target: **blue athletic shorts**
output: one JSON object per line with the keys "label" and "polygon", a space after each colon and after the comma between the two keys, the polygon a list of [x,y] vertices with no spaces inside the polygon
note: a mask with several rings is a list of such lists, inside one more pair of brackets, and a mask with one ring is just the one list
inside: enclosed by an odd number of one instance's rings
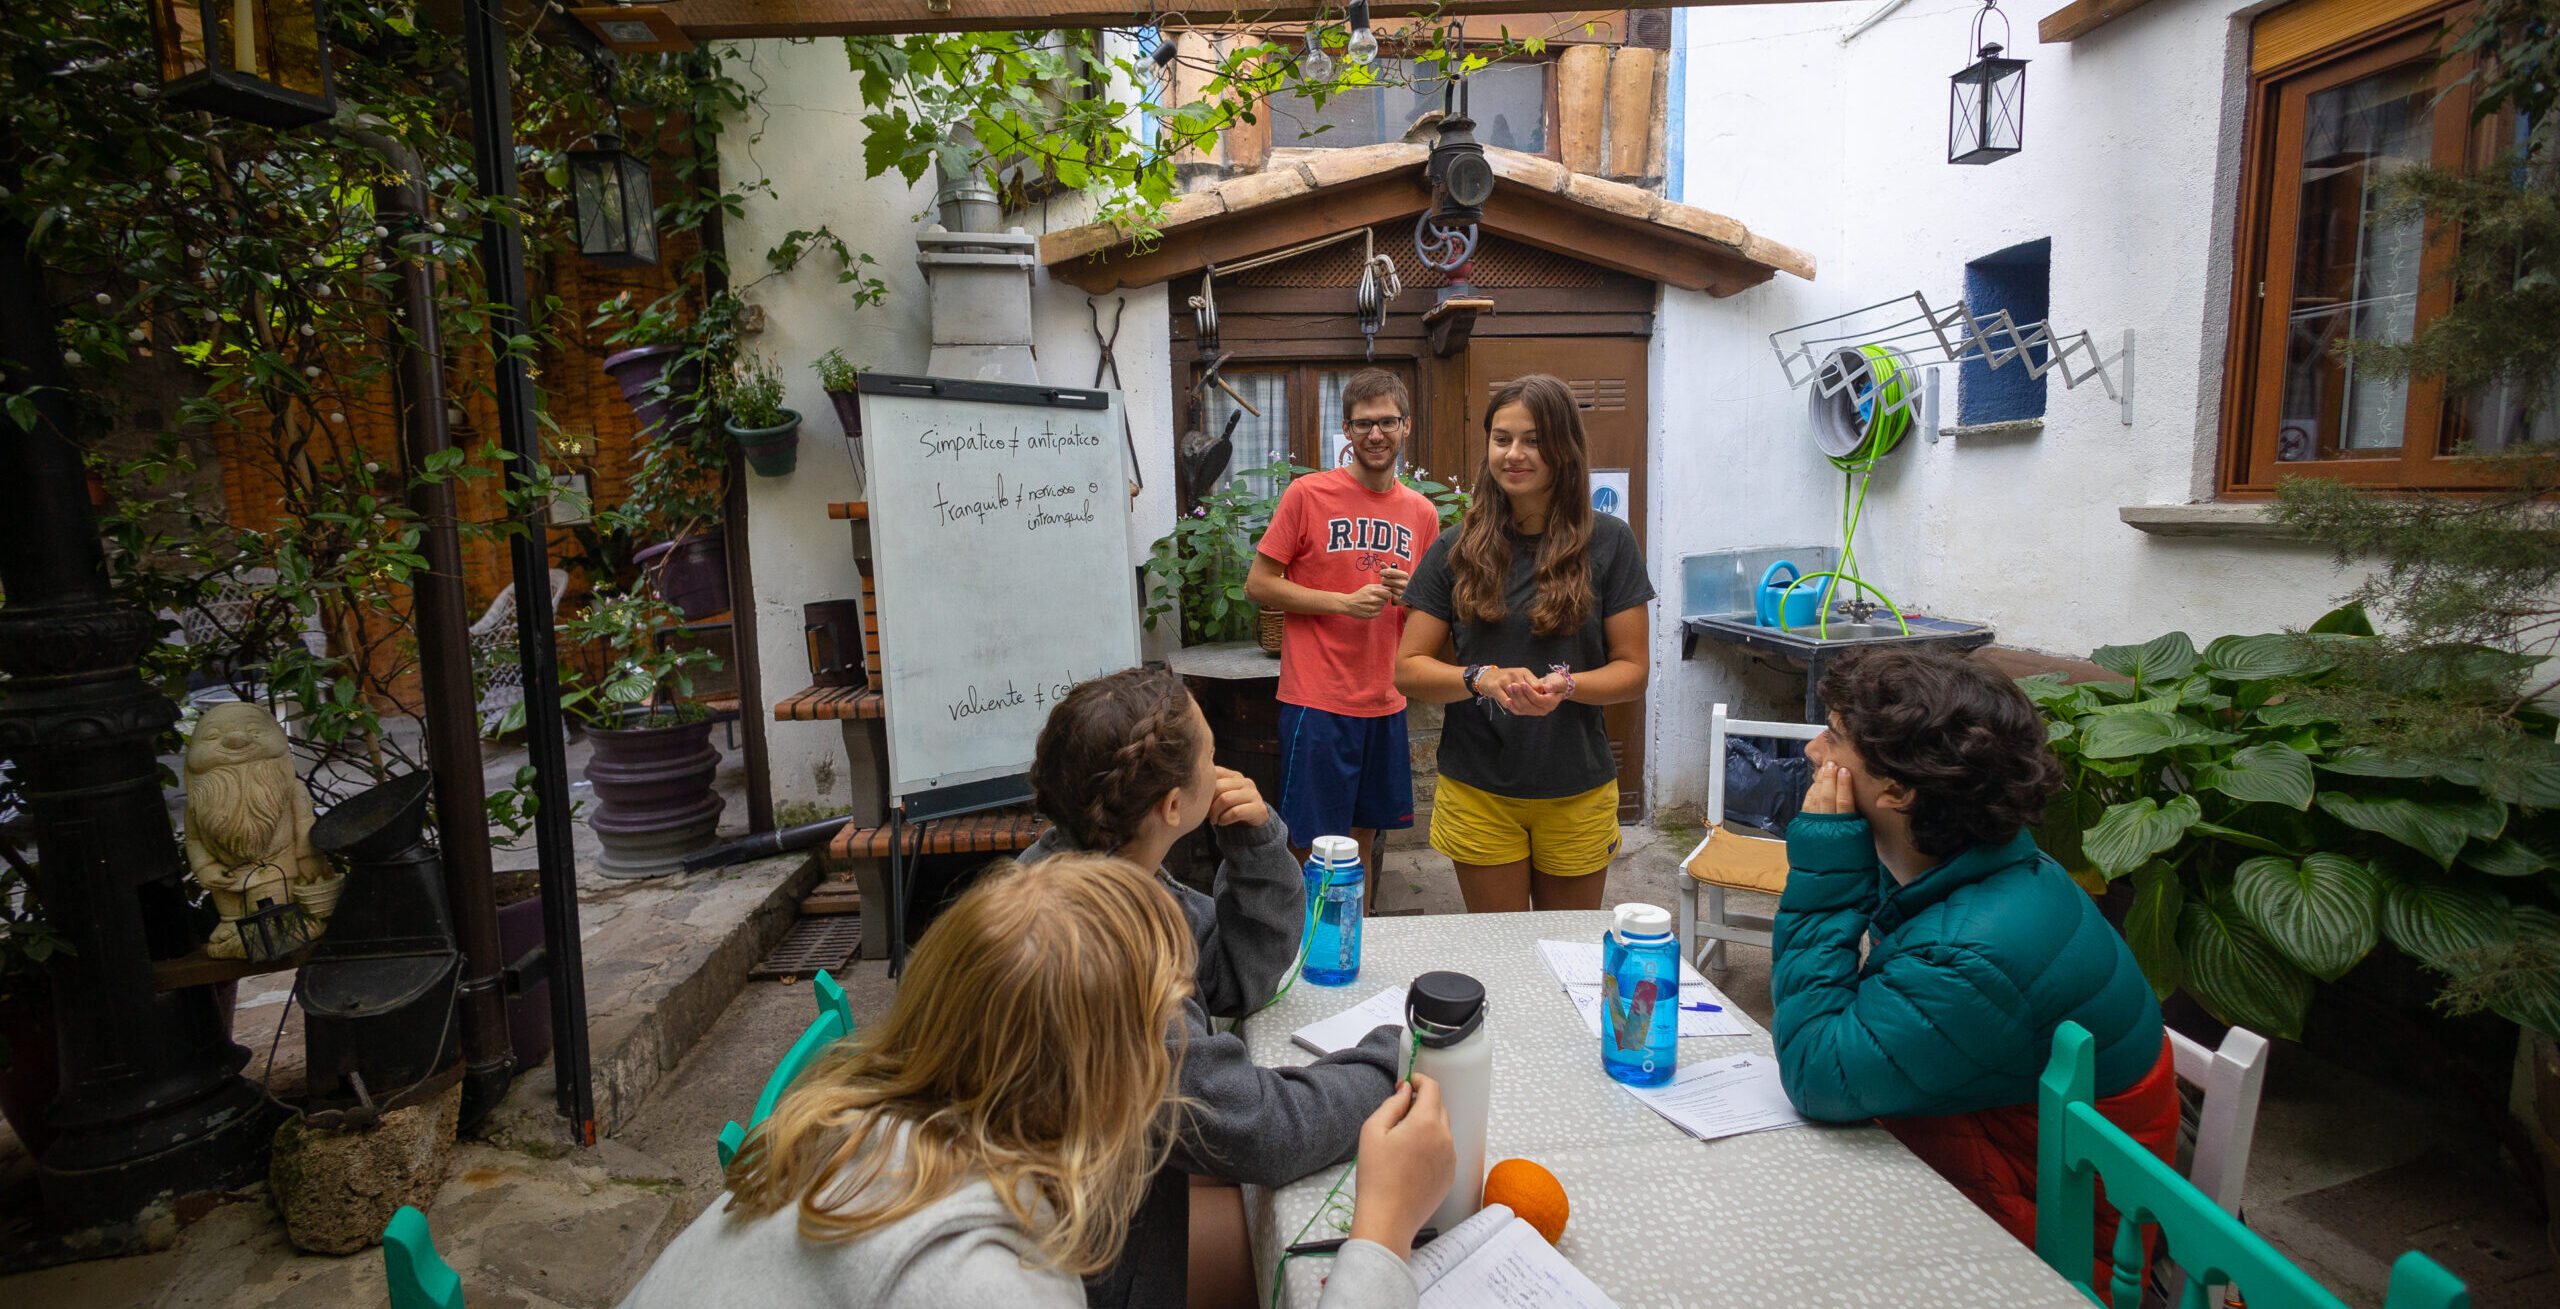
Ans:
{"label": "blue athletic shorts", "polygon": [[1349,835],[1353,828],[1392,830],[1412,827],[1412,772],[1405,717],[1401,712],[1376,717],[1353,717],[1297,705],[1281,705],[1279,727],[1282,761],[1282,784],[1278,804],[1292,847],[1307,848],[1319,835]]}

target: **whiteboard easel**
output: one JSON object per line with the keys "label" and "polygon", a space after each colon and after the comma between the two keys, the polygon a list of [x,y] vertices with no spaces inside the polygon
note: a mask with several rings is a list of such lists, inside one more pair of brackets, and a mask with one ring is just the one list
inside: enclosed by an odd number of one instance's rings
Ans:
{"label": "whiteboard easel", "polygon": [[1050,707],[1076,684],[1139,664],[1139,603],[1128,546],[1127,462],[1118,392],[875,374],[859,377],[892,810],[890,878],[893,970],[902,961],[905,824],[1028,801],[1028,770]]}

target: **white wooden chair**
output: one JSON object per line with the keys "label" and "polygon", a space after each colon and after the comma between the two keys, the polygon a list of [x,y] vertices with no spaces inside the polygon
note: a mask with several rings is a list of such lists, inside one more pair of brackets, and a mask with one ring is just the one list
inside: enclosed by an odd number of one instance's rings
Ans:
{"label": "white wooden chair", "polygon": [[[2180,1142],[2191,1150],[2184,1172],[2190,1182],[2227,1213],[2238,1218],[2271,1045],[2261,1034],[2236,1026],[2229,1029],[2218,1047],[2210,1049],[2174,1030],[2167,1030],[2177,1079],[2201,1091],[2202,1103],[2191,1142]],[[2167,1303],[2179,1304],[2185,1275],[2173,1266],[2167,1269]],[[2222,1304],[2222,1287],[2208,1287],[2205,1304]]]}
{"label": "white wooden chair", "polygon": [[[487,610],[469,629],[475,683],[478,688],[476,709],[484,734],[496,734],[508,711],[523,702],[523,670],[516,652],[516,606],[514,582],[509,583],[496,595]],[[548,570],[552,609],[556,612],[568,584],[568,572],[555,568]]]}
{"label": "white wooden chair", "polygon": [[[1716,703],[1712,708],[1709,750],[1710,762],[1707,809],[1709,833],[1686,862],[1679,886],[1679,925],[1682,954],[1703,969],[1721,966],[1726,942],[1771,948],[1773,919],[1766,916],[1726,912],[1725,895],[1728,889],[1766,889],[1743,882],[1721,879],[1705,854],[1717,840],[1753,841],[1724,827],[1727,736],[1772,737],[1809,741],[1821,735],[1825,725],[1736,719],[1729,716],[1726,704]],[[1701,939],[1708,943],[1702,956],[1697,952]]]}

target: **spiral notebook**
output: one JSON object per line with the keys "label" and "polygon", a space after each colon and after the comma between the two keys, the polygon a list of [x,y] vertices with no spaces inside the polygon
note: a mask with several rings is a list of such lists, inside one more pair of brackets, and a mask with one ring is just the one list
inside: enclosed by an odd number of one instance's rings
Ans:
{"label": "spiral notebook", "polygon": [[1412,1254],[1408,1265],[1420,1290],[1420,1309],[1615,1309],[1615,1302],[1568,1261],[1532,1227],[1505,1206],[1492,1204]]}

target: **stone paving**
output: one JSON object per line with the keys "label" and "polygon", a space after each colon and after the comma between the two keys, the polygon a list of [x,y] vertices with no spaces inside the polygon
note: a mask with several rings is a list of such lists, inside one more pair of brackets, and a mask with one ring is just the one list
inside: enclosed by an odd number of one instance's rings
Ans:
{"label": "stone paving", "polygon": [[[493,1120],[495,1139],[464,1142],[430,1216],[439,1246],[461,1272],[471,1309],[603,1309],[616,1303],[667,1241],[720,1195],[713,1141],[721,1124],[750,1108],[765,1073],[814,1011],[806,984],[743,983],[721,1004],[705,989],[681,1006],[702,1017],[689,1051],[669,1036],[649,1047],[653,1059],[680,1052],[593,1151],[568,1147],[551,1114],[547,1066],[523,1078]],[[2500,1171],[2492,1148],[2442,1098],[2376,1084],[2286,1045],[2273,1062],[2246,1192],[2246,1219],[2354,1306],[2379,1305],[2391,1257],[2421,1247],[2467,1278],[2479,1307],[2560,1304],[2560,1280],[2513,1177]],[[56,1309],[384,1305],[378,1250],[337,1259],[294,1254],[259,1187],[192,1210],[166,1251],[0,1279],[0,1297]],[[1608,898],[1675,906],[1677,867],[1697,833],[1629,827]],[[1409,845],[1389,852],[1381,882],[1383,914],[1463,911],[1446,859]],[[648,969],[603,971],[674,997],[686,988],[665,974],[690,968],[697,977],[745,967],[717,950],[671,950],[674,929],[641,933],[662,960]],[[619,912],[669,926],[741,895],[707,887],[621,891]],[[1766,1022],[1770,1008],[1766,952],[1736,948],[1715,980],[1737,1002]],[[842,975],[861,1023],[884,1014],[893,990],[880,963],[862,963]],[[26,1165],[0,1162],[0,1189]],[[589,942],[612,935],[601,913]]]}

